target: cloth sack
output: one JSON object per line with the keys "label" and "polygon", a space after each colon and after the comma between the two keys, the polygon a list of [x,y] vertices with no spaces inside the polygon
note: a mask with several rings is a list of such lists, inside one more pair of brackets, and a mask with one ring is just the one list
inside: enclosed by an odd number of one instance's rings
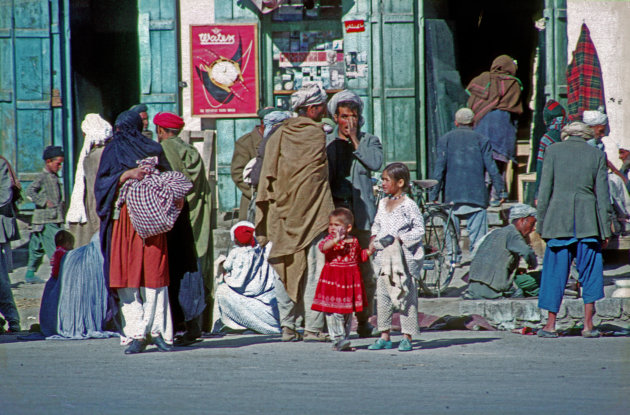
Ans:
{"label": "cloth sack", "polygon": [[142,180],[131,179],[126,181],[121,187],[116,205],[118,210],[126,202],[132,225],[141,238],[145,238],[170,231],[173,227],[181,211],[175,204],[175,201],[183,198],[193,186],[182,172],[169,171],[160,173],[156,168],[159,159],[154,156],[137,161],[138,165],[148,173]]}
{"label": "cloth sack", "polygon": [[391,244],[382,250],[380,262],[381,266],[377,273],[378,278],[383,278],[385,282],[393,306],[400,310],[406,310],[410,283],[409,279],[410,277],[405,265],[404,255],[400,242],[396,240]]}

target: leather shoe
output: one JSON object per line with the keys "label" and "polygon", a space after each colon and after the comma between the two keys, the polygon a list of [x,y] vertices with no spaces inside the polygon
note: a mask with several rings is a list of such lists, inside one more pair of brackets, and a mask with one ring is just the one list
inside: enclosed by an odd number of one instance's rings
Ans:
{"label": "leather shoe", "polygon": [[125,349],[124,353],[127,354],[135,354],[143,352],[146,349],[147,343],[145,339],[134,339],[130,345]]}
{"label": "leather shoe", "polygon": [[152,343],[157,346],[158,350],[161,352],[169,352],[173,351],[173,346],[168,345],[163,338],[161,334],[157,336],[152,338]]}

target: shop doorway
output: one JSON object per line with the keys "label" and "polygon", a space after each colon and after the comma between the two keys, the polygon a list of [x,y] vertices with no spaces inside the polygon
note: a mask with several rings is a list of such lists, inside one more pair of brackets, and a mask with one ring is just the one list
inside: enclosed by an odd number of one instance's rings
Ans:
{"label": "shop doorway", "polygon": [[71,48],[72,78],[74,101],[74,126],[75,148],[81,149],[82,139],[80,125],[86,113],[99,113],[113,125],[116,115],[137,103],[139,86],[138,31],[138,4],[136,0],[84,0],[70,2],[70,8],[72,41]]}
{"label": "shop doorway", "polygon": [[[438,137],[453,128],[453,115],[456,109],[466,103],[467,98],[464,89],[473,78],[484,71],[488,71],[494,58],[503,54],[511,55],[518,63],[517,76],[523,84],[522,99],[524,111],[518,120],[517,140],[521,143],[518,158],[517,173],[526,171],[529,154],[532,114],[529,105],[533,93],[536,53],[539,43],[539,33],[533,24],[543,16],[544,0],[522,1],[518,0],[424,0],[425,31],[425,62],[427,89],[427,115],[428,133],[427,142],[430,167],[435,158],[435,149]],[[513,173],[511,182],[513,190],[516,177]],[[511,198],[515,197],[516,191],[511,191]],[[431,97],[432,90],[435,95]]]}

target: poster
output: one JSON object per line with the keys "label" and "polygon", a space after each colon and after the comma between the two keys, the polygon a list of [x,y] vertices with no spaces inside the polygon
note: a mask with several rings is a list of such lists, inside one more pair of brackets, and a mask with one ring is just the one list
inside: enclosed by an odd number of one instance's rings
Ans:
{"label": "poster", "polygon": [[256,117],[259,102],[258,79],[257,24],[217,24],[213,25],[190,25],[191,35],[192,116],[218,118]]}

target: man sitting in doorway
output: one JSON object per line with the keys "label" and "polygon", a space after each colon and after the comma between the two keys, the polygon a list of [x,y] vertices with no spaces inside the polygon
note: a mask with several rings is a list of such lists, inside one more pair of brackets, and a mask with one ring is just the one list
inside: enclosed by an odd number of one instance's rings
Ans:
{"label": "man sitting in doorway", "polygon": [[532,248],[527,244],[526,239],[535,228],[536,220],[536,209],[524,204],[517,204],[511,208],[509,218],[510,222],[508,226],[493,230],[482,238],[479,244],[475,249],[475,254],[470,267],[469,276],[469,286],[463,297],[467,299],[492,299],[508,297],[538,296],[539,281],[524,272],[520,273],[517,270],[521,256],[526,260],[530,271],[537,267],[537,258]]}

